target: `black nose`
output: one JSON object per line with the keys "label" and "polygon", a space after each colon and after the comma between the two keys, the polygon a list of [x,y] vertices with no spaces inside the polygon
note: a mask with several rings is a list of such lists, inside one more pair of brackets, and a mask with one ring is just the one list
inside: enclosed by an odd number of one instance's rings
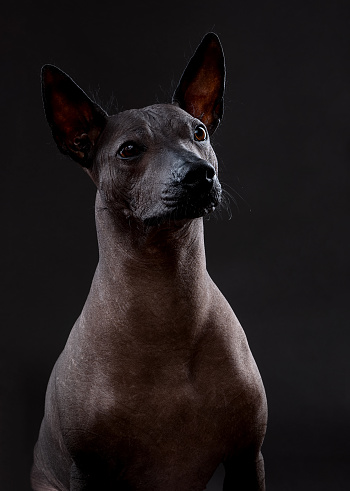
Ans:
{"label": "black nose", "polygon": [[181,169],[181,184],[189,186],[205,185],[210,186],[212,185],[215,174],[215,170],[212,165],[207,162],[202,160],[195,162],[189,162],[183,165]]}

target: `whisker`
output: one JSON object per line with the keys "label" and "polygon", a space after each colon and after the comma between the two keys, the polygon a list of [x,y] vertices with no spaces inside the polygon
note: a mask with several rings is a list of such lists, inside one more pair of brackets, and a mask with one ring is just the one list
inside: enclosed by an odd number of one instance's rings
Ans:
{"label": "whisker", "polygon": [[[250,205],[244,197],[233,187],[226,183],[222,183],[225,187],[225,188],[229,188],[235,195],[237,197],[249,208],[249,211],[251,211],[251,209]],[[235,199],[232,195],[231,193],[230,193],[225,189],[225,193],[227,193],[233,200],[233,201],[237,203],[237,208],[239,208],[238,205],[237,201]]]}

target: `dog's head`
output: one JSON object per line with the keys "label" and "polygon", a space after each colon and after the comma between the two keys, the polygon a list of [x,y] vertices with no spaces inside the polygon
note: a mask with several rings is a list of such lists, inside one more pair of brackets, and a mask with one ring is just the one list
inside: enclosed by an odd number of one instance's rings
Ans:
{"label": "dog's head", "polygon": [[44,108],[55,140],[61,152],[69,155],[81,165],[95,182],[105,206],[116,214],[140,221],[147,225],[155,225],[204,216],[216,207],[221,198],[221,187],[217,177],[217,160],[209,140],[222,118],[225,77],[225,62],[220,42],[215,34],[210,33],[205,36],[185,70],[174,94],[172,104],[159,104],[136,110],[127,110],[110,117],[77,86],[70,77],[56,67],[49,65],[43,66],[42,77]]}

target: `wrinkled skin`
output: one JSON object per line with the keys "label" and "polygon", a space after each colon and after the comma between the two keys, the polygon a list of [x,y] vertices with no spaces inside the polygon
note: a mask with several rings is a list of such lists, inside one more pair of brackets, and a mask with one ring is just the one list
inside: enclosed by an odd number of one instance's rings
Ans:
{"label": "wrinkled skin", "polygon": [[[214,119],[207,115],[207,129],[194,110],[189,111],[175,105],[158,105],[127,111],[111,117],[103,116],[93,124],[62,140],[63,131],[56,122],[49,122],[61,150],[78,160],[97,186],[96,221],[99,249],[99,261],[85,305],[53,370],[47,391],[44,417],[34,455],[32,486],[35,491],[131,490],[150,491],[202,491],[220,462],[225,464],[224,490],[264,490],[264,469],[261,448],[266,426],[266,401],[263,385],[244,333],[231,308],[206,271],[202,217],[218,205],[221,194],[216,156],[210,144],[209,134],[214,131]],[[125,158],[120,155],[120,148],[131,141],[139,154]],[[194,136],[198,132],[204,126],[206,138],[198,142]],[[65,134],[75,125],[71,122]],[[86,119],[96,121],[90,114]]]}

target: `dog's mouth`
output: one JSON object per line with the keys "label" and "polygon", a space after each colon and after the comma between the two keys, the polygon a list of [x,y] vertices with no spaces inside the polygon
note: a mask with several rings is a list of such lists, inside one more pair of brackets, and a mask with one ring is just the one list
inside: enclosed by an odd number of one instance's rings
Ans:
{"label": "dog's mouth", "polygon": [[221,186],[217,178],[210,189],[188,188],[172,186],[164,191],[161,196],[161,202],[159,207],[157,207],[157,212],[151,216],[145,217],[143,221],[147,226],[160,225],[165,223],[183,221],[203,217],[213,212],[220,202],[222,193]]}
{"label": "dog's mouth", "polygon": [[189,218],[197,218],[205,215],[215,210],[220,201],[221,195],[221,185],[211,189],[210,192],[197,192],[189,193],[188,191],[180,193],[180,196],[164,196],[162,200],[166,208],[173,214],[176,219]]}

